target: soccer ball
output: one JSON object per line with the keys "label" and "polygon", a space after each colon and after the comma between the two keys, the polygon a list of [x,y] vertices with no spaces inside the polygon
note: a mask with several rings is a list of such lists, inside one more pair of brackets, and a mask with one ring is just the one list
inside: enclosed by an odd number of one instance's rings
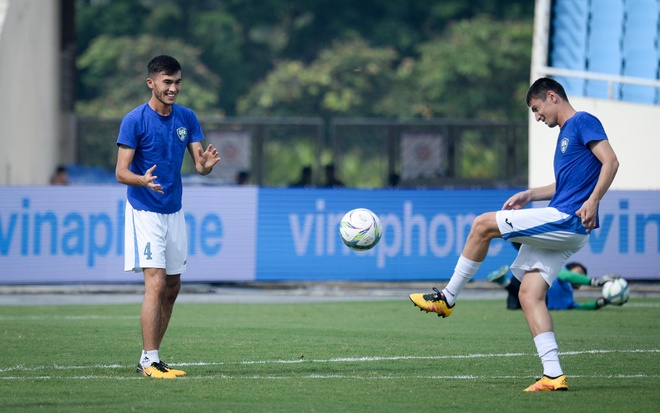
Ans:
{"label": "soccer ball", "polygon": [[369,210],[364,208],[358,208],[352,210],[345,214],[341,221],[339,231],[342,239],[345,245],[354,250],[361,251],[368,250],[374,247],[380,241],[382,234],[382,225],[380,220],[376,214]]}
{"label": "soccer ball", "polygon": [[629,288],[628,284],[626,280],[622,278],[618,278],[607,282],[603,285],[602,292],[603,297],[612,304],[621,306],[627,302],[629,298]]}

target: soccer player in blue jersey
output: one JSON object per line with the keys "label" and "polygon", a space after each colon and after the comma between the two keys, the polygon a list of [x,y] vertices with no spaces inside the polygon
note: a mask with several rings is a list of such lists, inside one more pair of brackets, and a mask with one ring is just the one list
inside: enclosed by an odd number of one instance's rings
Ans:
{"label": "soccer player in blue jersey", "polygon": [[148,76],[146,82],[152,93],[150,100],[131,111],[122,120],[117,141],[118,149],[116,176],[118,182],[128,185],[125,219],[125,271],[143,272],[145,291],[140,316],[142,331],[143,349],[136,371],[142,375],[155,378],[173,378],[184,375],[184,371],[173,369],[160,359],[159,348],[169,323],[175,301],[181,286],[180,276],[186,270],[187,250],[187,235],[182,204],[182,191],[181,168],[186,149],[191,154],[197,173],[206,176],[220,159],[217,150],[210,145],[204,151],[201,142],[204,138],[198,119],[191,109],[175,104],[182,82],[181,67],[178,61],[170,56],[161,55],[153,58],[147,65]]}
{"label": "soccer player in blue jersey", "polygon": [[[537,121],[543,121],[549,128],[560,127],[554,158],[555,182],[546,186],[533,188],[517,193],[507,200],[500,211],[482,214],[474,220],[464,248],[452,275],[445,289],[428,294],[411,294],[410,299],[420,310],[437,313],[440,317],[447,317],[453,312],[457,296],[477,271],[487,255],[491,239],[499,238],[523,244],[511,268],[513,275],[521,281],[520,298],[523,311],[543,366],[543,376],[524,391],[543,391],[568,390],[568,384],[558,359],[558,347],[554,335],[552,318],[546,304],[546,293],[569,257],[581,249],[587,242],[591,231],[599,226],[598,215],[599,203],[614,180],[619,164],[600,121],[589,113],[576,111],[571,105],[561,84],[550,78],[542,78],[535,81],[528,90],[526,101]],[[545,208],[525,208],[531,201],[551,200]]]}

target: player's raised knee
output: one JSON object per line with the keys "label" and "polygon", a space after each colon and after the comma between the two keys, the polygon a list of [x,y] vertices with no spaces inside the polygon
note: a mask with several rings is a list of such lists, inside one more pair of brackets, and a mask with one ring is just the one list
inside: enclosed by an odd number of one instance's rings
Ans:
{"label": "player's raised knee", "polygon": [[490,213],[485,213],[478,216],[474,219],[470,232],[475,235],[485,238],[493,238],[501,236],[497,223],[496,218],[496,213],[492,212],[488,212]]}

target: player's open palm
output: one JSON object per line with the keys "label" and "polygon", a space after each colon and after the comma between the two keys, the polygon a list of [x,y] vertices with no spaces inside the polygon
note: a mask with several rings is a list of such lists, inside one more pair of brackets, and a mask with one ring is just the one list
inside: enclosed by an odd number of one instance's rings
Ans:
{"label": "player's open palm", "polygon": [[205,151],[202,151],[202,147],[198,148],[199,161],[202,167],[207,168],[211,168],[220,161],[220,157],[218,152],[216,148],[215,149],[210,143]]}

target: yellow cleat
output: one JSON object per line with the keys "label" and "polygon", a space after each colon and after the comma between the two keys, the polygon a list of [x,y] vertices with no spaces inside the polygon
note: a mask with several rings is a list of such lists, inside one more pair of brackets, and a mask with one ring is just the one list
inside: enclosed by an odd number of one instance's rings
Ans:
{"label": "yellow cleat", "polygon": [[169,365],[161,360],[160,363],[166,370],[172,373],[177,377],[184,376],[187,374],[185,371],[171,368]]}
{"label": "yellow cleat", "polygon": [[173,379],[177,377],[174,373],[168,370],[163,366],[159,363],[154,362],[148,367],[143,367],[142,365],[138,365],[137,372],[147,377],[158,378]]}
{"label": "yellow cleat", "polygon": [[441,317],[448,317],[453,311],[455,305],[449,306],[443,293],[433,287],[434,293],[425,294],[421,293],[410,294],[409,298],[415,306],[419,307],[421,311],[431,312],[435,312]]}
{"label": "yellow cleat", "polygon": [[551,378],[545,375],[540,378],[533,384],[524,390],[524,392],[551,391],[568,391],[568,385],[567,380],[565,375],[562,375],[556,378]]}

